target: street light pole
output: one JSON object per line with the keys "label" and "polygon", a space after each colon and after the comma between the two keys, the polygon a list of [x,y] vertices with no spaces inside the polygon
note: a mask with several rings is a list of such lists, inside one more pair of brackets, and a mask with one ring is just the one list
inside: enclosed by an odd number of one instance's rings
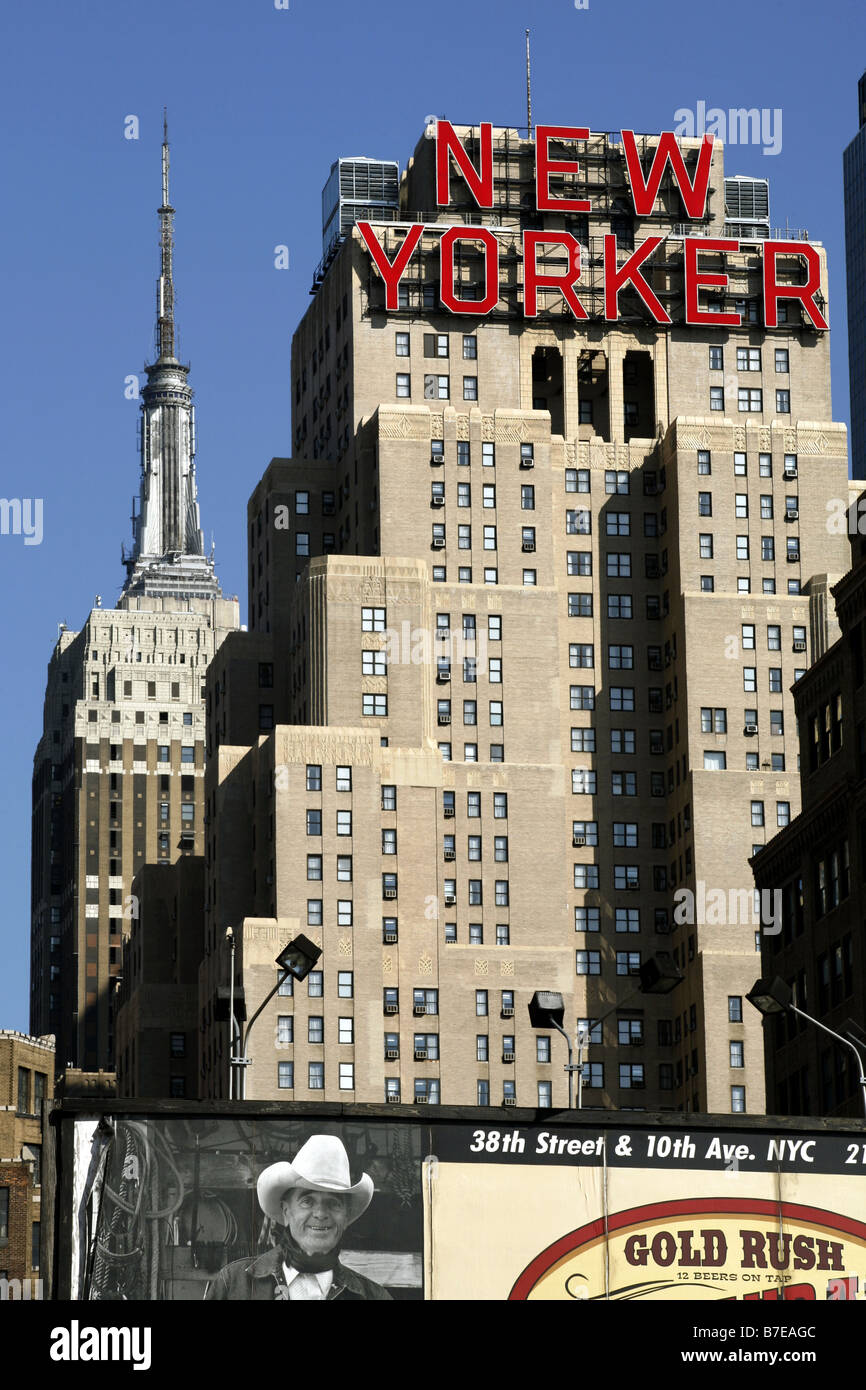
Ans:
{"label": "street light pole", "polygon": [[758,979],[746,998],[764,1017],[789,1011],[802,1018],[816,1027],[853,1052],[857,1060],[861,1093],[865,1116],[866,1114],[866,1064],[862,1055],[850,1036],[845,1038],[793,1004],[793,990],[781,977],[767,978]]}

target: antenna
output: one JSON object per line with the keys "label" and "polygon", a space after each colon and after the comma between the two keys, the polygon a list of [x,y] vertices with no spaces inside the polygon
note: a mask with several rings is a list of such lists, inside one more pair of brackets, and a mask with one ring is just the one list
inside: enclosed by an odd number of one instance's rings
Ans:
{"label": "antenna", "polygon": [[157,357],[174,357],[175,340],[173,270],[172,260],[173,244],[173,210],[169,197],[169,149],[167,129],[167,108],[164,107],[162,155],[162,202],[159,209],[160,225],[160,247],[161,251],[160,274],[157,286]]}
{"label": "antenna", "polygon": [[527,27],[525,31],[526,59],[526,89],[527,111],[527,121],[528,135],[531,140],[532,137],[532,119],[531,96],[531,69],[530,46],[530,31]]}

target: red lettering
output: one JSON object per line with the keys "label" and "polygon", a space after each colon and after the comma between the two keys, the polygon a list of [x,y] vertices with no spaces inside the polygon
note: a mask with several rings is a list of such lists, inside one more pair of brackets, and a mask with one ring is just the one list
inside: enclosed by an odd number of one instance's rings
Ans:
{"label": "red lettering", "polygon": [[450,155],[454,158],[468,188],[480,208],[493,208],[493,170],[492,123],[482,123],[480,127],[480,170],[476,170],[450,122],[438,119],[436,129],[436,193],[438,207],[447,206],[450,201]]}
{"label": "red lettering", "polygon": [[[764,316],[766,327],[776,327],[778,320],[777,301],[781,298],[792,298],[800,300],[807,315],[816,329],[827,330],[829,325],[815,302],[814,296],[820,290],[820,260],[817,250],[810,245],[800,242],[776,241],[765,241],[763,274],[764,286]],[[807,282],[802,285],[780,284],[776,278],[776,258],[781,255],[791,256],[795,255],[805,260],[807,267]]]}
{"label": "red lettering", "polygon": [[661,243],[663,238],[659,236],[651,236],[641,243],[626,260],[621,268],[617,269],[617,250],[616,235],[606,234],[604,238],[604,275],[605,319],[611,321],[618,319],[618,295],[625,283],[631,283],[657,323],[670,324],[671,320],[665,309],[638,268]]}
{"label": "red lettering", "polygon": [[739,250],[739,242],[735,240],[685,237],[684,242],[684,270],[686,317],[686,324],[707,324],[739,326],[742,318],[738,313],[715,313],[699,308],[698,289],[702,286],[728,286],[728,276],[723,273],[701,272],[698,267],[698,257],[700,253],[735,251]]}
{"label": "red lettering", "polygon": [[740,1230],[743,1249],[742,1268],[749,1268],[756,1267],[762,1269],[766,1268],[766,1259],[763,1252],[765,1237],[760,1231]]}
{"label": "red lettering", "polygon": [[814,1242],[813,1238],[799,1233],[793,1239],[793,1253],[794,1257],[793,1268],[799,1270],[808,1270],[813,1268],[815,1264]]}
{"label": "red lettering", "polygon": [[590,201],[585,199],[555,198],[550,191],[549,183],[551,172],[578,174],[580,164],[575,160],[550,160],[548,146],[550,140],[567,141],[586,140],[590,134],[588,128],[538,125],[536,129],[536,205],[539,210],[567,210],[583,212],[591,209]]}
{"label": "red lettering", "polygon": [[423,227],[420,223],[411,226],[393,262],[389,261],[370,224],[366,222],[357,222],[358,229],[386,285],[386,308],[390,310],[398,308],[398,299],[397,288],[411,256],[423,233]]}
{"label": "red lettering", "polygon": [[[440,272],[441,280],[440,297],[444,307],[454,313],[486,315],[496,306],[499,296],[499,251],[497,238],[492,231],[482,228],[474,228],[464,231],[459,228],[450,228],[442,235],[440,243]],[[484,248],[484,294],[483,299],[464,301],[454,295],[454,271],[453,260],[455,243],[463,240],[481,243]]]}
{"label": "red lettering", "polygon": [[[580,245],[571,233],[557,232],[525,231],[523,235],[524,275],[524,313],[526,317],[537,317],[537,289],[539,285],[553,287],[559,290],[576,318],[584,321],[588,316],[573,288],[581,273]],[[541,244],[555,244],[564,246],[568,253],[568,266],[564,274],[540,273],[537,268],[537,247]]]}
{"label": "red lettering", "polygon": [[622,139],[635,210],[639,216],[648,216],[652,213],[666,164],[670,163],[680,196],[690,220],[704,217],[712,158],[714,136],[704,135],[700,149],[693,184],[689,179],[676,138],[672,132],[662,132],[659,137],[648,178],[644,181],[634,131],[622,130]]}

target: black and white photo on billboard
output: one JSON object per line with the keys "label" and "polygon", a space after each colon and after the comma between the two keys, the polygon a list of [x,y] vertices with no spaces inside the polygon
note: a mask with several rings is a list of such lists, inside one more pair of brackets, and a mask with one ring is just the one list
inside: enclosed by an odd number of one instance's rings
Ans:
{"label": "black and white photo on billboard", "polygon": [[313,1119],[257,1118],[249,1120],[226,1116],[202,1118],[116,1118],[105,1161],[95,1231],[87,1258],[84,1297],[94,1300],[247,1300],[256,1301],[421,1299],[423,1295],[423,1213],[421,1189],[421,1128],[384,1122],[338,1123]]}

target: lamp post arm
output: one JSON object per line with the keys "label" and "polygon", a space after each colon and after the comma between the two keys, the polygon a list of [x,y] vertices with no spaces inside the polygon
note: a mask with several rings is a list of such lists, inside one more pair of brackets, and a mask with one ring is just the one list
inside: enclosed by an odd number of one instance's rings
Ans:
{"label": "lamp post arm", "polygon": [[852,1050],[857,1060],[859,1073],[859,1084],[861,1088],[864,1110],[866,1115],[866,1067],[864,1067],[864,1060],[859,1050],[853,1042],[839,1034],[792,1004],[788,1004],[787,1008],[795,1014],[803,1018],[845,1046]]}
{"label": "lamp post arm", "polygon": [[286,978],[290,976],[290,971],[283,971],[278,978],[277,982],[252,1016],[247,1024],[242,1036],[241,1052],[242,1058],[246,1058],[246,1049],[250,1033],[253,1025],[262,1012],[276,994],[280,986]]}
{"label": "lamp post arm", "polygon": [[559,1024],[555,1020],[551,1020],[551,1025],[565,1038],[568,1052],[568,1079],[569,1109],[573,1109],[573,1077],[572,1064],[573,1052],[571,1040],[567,1031]]}

